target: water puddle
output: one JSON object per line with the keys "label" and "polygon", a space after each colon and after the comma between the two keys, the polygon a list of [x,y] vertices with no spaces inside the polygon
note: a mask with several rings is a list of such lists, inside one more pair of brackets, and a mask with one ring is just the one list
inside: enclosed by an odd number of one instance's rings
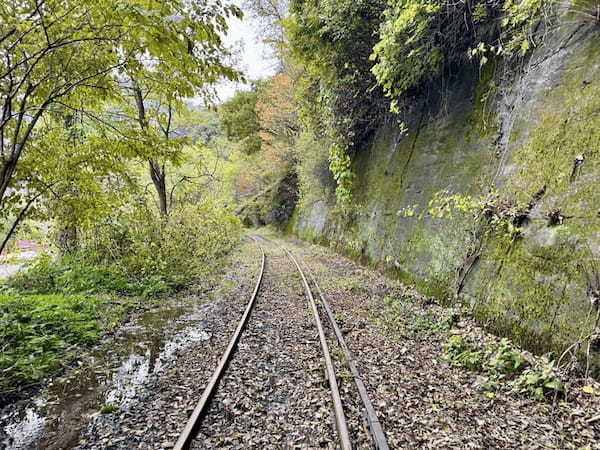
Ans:
{"label": "water puddle", "polygon": [[77,444],[82,428],[86,422],[83,418],[99,414],[101,408],[109,405],[126,410],[152,376],[164,370],[176,357],[179,352],[196,342],[209,340],[211,336],[206,330],[204,319],[208,310],[217,307],[216,301],[198,306],[196,298],[177,305],[145,312],[136,320],[134,325],[122,327],[117,336],[101,344],[87,355],[79,367],[69,371],[67,375],[56,379],[36,398],[10,406],[0,413],[0,425],[4,426],[4,430],[0,430],[0,448],[19,449],[41,448],[48,449],[69,448]]}

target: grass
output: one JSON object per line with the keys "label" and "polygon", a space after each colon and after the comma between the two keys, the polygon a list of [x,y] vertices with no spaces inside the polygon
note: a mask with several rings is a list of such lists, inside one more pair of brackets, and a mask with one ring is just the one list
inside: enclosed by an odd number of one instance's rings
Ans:
{"label": "grass", "polygon": [[100,413],[105,414],[111,414],[117,411],[118,411],[119,408],[116,406],[111,404],[107,404],[100,409]]}
{"label": "grass", "polygon": [[116,326],[117,320],[124,308],[99,297],[76,294],[57,294],[23,295],[9,289],[0,294],[0,341],[2,346],[0,356],[0,390],[5,391],[20,385],[34,383],[60,370],[64,363],[73,358],[76,349],[83,345],[90,345],[98,341],[104,332]]}
{"label": "grass", "polygon": [[0,288],[0,392],[6,392],[25,385],[33,384],[59,372],[64,365],[73,360],[78,349],[97,343],[105,333],[116,327],[122,320],[127,309],[148,301],[148,298],[172,291],[174,287],[161,277],[149,277],[137,280],[126,278],[116,265],[91,263],[83,254],[68,256],[55,260],[47,256],[41,256],[30,262],[28,270],[17,274],[5,282]]}
{"label": "grass", "polygon": [[95,294],[108,293],[120,295],[148,297],[171,291],[179,285],[174,281],[158,275],[135,279],[127,277],[119,266],[115,264],[97,264],[83,253],[66,256],[60,259],[53,259],[49,256],[43,255],[30,262],[27,271],[22,271],[7,281],[7,285],[22,294],[47,294],[58,293],[67,294],[82,293]]}

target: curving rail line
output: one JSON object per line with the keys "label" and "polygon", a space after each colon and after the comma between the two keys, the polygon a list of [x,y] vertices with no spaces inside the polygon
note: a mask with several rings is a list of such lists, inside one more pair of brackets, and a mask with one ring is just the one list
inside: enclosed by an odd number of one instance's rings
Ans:
{"label": "curving rail line", "polygon": [[345,357],[346,362],[349,367],[364,406],[370,433],[374,444],[377,450],[388,450],[389,448],[386,438],[378,418],[375,410],[369,397],[364,383],[341,331],[335,319],[330,307],[312,273],[308,270],[309,275],[313,283],[316,288],[331,325],[334,331],[340,347]]}
{"label": "curving rail line", "polygon": [[350,437],[340,395],[335,372],[324,331],[313,295],[304,273],[301,268],[296,259],[286,248],[282,247],[288,256],[296,266],[301,276],[305,290],[309,299],[317,327],[322,350],[325,360],[326,370],[334,408],[337,430],[342,450],[351,450],[352,448]]}
{"label": "curving rail line", "polygon": [[[263,248],[259,245],[262,256],[261,269],[253,292],[236,330],[201,396],[200,400],[191,415],[174,448],[176,450],[188,449],[196,434],[201,422],[205,416],[219,383],[236,348],[242,333],[248,321],[261,285],[265,270],[266,256]],[[296,267],[300,275],[314,316],[325,361],[326,370],[334,408],[335,422],[341,450],[351,450],[352,446],[335,372],[322,322],[316,302],[306,276],[298,261],[290,251],[277,243],[276,244],[284,251]],[[329,305],[324,296],[312,273],[307,269],[312,282],[318,292],[323,307],[327,315],[348,364],[363,403],[368,423],[368,430],[377,449],[382,450],[388,450],[388,444],[372,404],[370,401],[364,384]],[[271,244],[273,242],[261,236],[256,236]]]}
{"label": "curving rail line", "polygon": [[199,425],[204,416],[218,384],[221,378],[244,329],[253,307],[263,278],[266,258],[264,251],[260,246],[262,256],[261,269],[252,295],[233,336],[210,380],[208,384],[204,390],[200,400],[191,415],[183,431],[174,447],[175,450],[181,450],[189,448],[189,445],[194,438]]}
{"label": "curving rail line", "polygon": [[[328,317],[330,324],[334,331],[336,338],[348,365],[365,409],[365,413],[368,425],[368,431],[377,450],[389,450],[387,439],[378,418],[377,414],[369,397],[362,378],[351,353],[346,343],[340,328],[336,321],[330,306],[310,269],[306,268],[310,278],[318,293],[323,307]],[[305,287],[311,298],[313,297],[307,284],[303,273],[297,261],[287,249],[278,244],[288,255],[298,268],[305,284]],[[261,237],[264,241],[271,242],[267,238]]]}

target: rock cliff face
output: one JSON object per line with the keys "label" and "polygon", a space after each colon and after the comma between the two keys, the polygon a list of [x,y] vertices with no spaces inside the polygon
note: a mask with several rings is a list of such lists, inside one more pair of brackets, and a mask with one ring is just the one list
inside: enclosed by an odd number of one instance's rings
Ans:
{"label": "rock cliff face", "polygon": [[[476,68],[464,69],[437,100],[420,107],[418,98],[406,121],[409,132],[403,135],[396,123],[382,124],[369,146],[360,149],[355,158],[357,212],[350,218],[337,213],[331,196],[297,207],[289,229],[302,238],[328,243],[366,262],[386,267],[400,278],[441,299],[467,303],[481,322],[535,351],[559,351],[593,331],[598,313],[594,306],[600,301],[600,32],[597,25],[572,23],[569,19],[520,68],[510,67],[501,61],[489,62],[480,72]],[[600,345],[593,340],[590,351],[597,365],[600,360]],[[482,209],[472,205],[487,197],[488,205]],[[441,218],[433,210],[445,212]]]}

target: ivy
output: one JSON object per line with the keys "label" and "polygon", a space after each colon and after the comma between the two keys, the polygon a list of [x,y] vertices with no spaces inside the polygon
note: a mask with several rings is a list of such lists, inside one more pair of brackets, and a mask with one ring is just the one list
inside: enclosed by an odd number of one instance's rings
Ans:
{"label": "ivy", "polygon": [[398,98],[409,89],[419,84],[421,80],[428,76],[434,76],[438,74],[441,60],[441,50],[434,39],[428,37],[440,5],[432,1],[404,1],[400,2],[390,1],[384,15],[385,19],[380,32],[381,38],[374,48],[369,60],[378,62],[373,66],[372,71],[388,97],[392,98],[391,108],[393,112],[399,113]]}
{"label": "ivy", "polygon": [[[474,196],[466,194],[456,193],[452,194],[445,189],[435,193],[417,217],[422,220],[426,215],[436,219],[451,219],[457,214],[470,216],[476,222],[481,224],[485,233],[508,236],[514,240],[521,235],[523,223],[527,220],[532,204],[519,203],[500,198],[498,193],[492,189],[488,194],[481,196]],[[412,205],[397,211],[396,216],[405,218],[415,216],[418,205]]]}
{"label": "ivy", "polygon": [[376,34],[386,5],[385,0],[345,0],[334,2],[323,0],[293,0],[290,6],[291,17],[285,21],[286,34],[289,42],[290,57],[301,70],[298,82],[298,102],[301,108],[300,117],[305,129],[329,144],[329,169],[337,183],[336,197],[339,204],[347,208],[352,200],[352,186],[355,176],[351,170],[352,157],[369,138],[371,134],[379,125],[388,106],[381,89],[371,71],[373,64],[369,57],[376,42]]}
{"label": "ivy", "polygon": [[329,157],[330,163],[329,167],[337,183],[336,190],[336,196],[340,205],[349,205],[352,199],[352,188],[354,180],[356,176],[351,169],[351,160],[346,151],[346,146],[335,144],[330,147]]}
{"label": "ivy", "polygon": [[[380,85],[391,100],[391,111],[398,114],[413,92],[424,89],[437,80],[452,73],[452,67],[467,64],[469,59],[477,58],[481,67],[491,59],[499,56],[509,59],[527,54],[541,42],[555,16],[552,10],[556,4],[556,0],[476,0],[464,2],[451,2],[447,0],[389,0],[379,32],[379,40],[374,47],[370,59],[375,62],[372,71]],[[596,18],[593,8],[584,8],[580,18],[592,21]],[[572,5],[576,13],[581,9]]]}

